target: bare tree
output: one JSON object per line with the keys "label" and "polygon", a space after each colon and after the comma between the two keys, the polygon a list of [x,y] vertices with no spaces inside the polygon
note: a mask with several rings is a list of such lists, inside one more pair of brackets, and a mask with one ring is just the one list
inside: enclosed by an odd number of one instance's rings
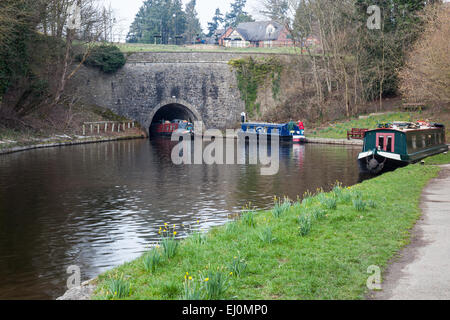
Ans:
{"label": "bare tree", "polygon": [[405,98],[413,102],[423,102],[432,104],[441,107],[450,103],[450,44],[448,40],[450,37],[450,7],[448,4],[432,6],[425,11],[423,18],[426,23],[425,31],[416,43],[408,57],[406,65],[400,72],[400,76],[401,82],[400,89]]}

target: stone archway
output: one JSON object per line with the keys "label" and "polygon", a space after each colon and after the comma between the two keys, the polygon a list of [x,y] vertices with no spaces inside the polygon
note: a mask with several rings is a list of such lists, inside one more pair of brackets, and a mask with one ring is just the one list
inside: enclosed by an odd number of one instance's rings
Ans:
{"label": "stone archway", "polygon": [[150,127],[152,123],[157,122],[162,120],[166,120],[171,121],[177,119],[183,120],[187,120],[190,122],[201,122],[203,125],[203,119],[201,115],[197,110],[197,109],[185,101],[177,99],[167,99],[162,102],[155,107],[150,114],[148,122],[146,125],[150,136]]}

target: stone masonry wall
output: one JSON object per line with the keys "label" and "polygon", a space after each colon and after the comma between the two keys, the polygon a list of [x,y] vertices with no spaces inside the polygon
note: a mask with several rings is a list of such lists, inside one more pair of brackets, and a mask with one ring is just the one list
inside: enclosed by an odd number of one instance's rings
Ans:
{"label": "stone masonry wall", "polygon": [[[233,53],[184,52],[168,53],[160,52],[154,53],[134,53],[128,56],[126,65],[115,74],[108,75],[91,68],[82,67],[68,85],[67,90],[71,93],[76,92],[85,102],[110,109],[118,114],[138,121],[147,131],[154,115],[159,108],[172,103],[177,103],[185,106],[208,128],[224,129],[229,128],[235,128],[239,122],[240,114],[245,107],[237,87],[236,74],[228,64],[228,60],[249,56],[249,54]],[[261,57],[266,55],[260,54],[250,54],[254,56]]]}

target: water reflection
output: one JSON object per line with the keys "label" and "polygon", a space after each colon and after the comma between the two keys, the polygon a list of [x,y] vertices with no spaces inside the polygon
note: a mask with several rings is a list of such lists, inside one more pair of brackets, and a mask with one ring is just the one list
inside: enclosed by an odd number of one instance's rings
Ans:
{"label": "water reflection", "polygon": [[204,228],[223,223],[231,213],[239,212],[242,207],[250,202],[258,208],[269,208],[272,204],[274,195],[287,196],[293,199],[307,191],[322,187],[328,189],[338,180],[347,186],[358,182],[358,168],[355,160],[360,148],[314,145],[281,145],[280,150],[280,172],[274,176],[261,176],[259,165],[174,165],[171,161],[172,142],[165,140],[137,140],[37,150],[0,157],[0,299],[45,299],[54,298],[64,293],[67,276],[66,269],[69,265],[80,265],[84,281],[114,266],[139,256],[149,244],[156,240],[159,226],[166,222],[171,224],[194,223],[200,219],[200,226]]}

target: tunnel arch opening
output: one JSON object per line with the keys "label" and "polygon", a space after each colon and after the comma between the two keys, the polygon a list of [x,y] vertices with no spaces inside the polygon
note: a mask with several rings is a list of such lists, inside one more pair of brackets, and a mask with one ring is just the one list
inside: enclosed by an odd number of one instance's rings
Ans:
{"label": "tunnel arch opening", "polygon": [[202,121],[197,114],[190,108],[182,104],[178,103],[170,103],[164,105],[157,109],[153,116],[151,120],[149,131],[151,137],[162,135],[170,135],[166,131],[167,127],[166,125],[164,130],[165,134],[161,134],[160,130],[162,125],[167,124],[177,123],[179,121],[186,121],[192,124],[197,121]]}

